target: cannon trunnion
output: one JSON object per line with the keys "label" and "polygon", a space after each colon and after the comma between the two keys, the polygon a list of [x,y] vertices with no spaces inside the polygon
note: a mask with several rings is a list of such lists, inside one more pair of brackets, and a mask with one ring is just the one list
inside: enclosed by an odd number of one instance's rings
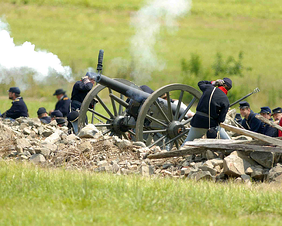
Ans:
{"label": "cannon trunnion", "polygon": [[[174,147],[179,148],[189,132],[188,123],[192,120],[186,116],[189,110],[201,96],[201,92],[190,86],[182,84],[170,84],[158,89],[151,94],[142,91],[138,86],[131,82],[123,79],[112,79],[100,74],[96,74],[95,79],[98,84],[88,93],[83,102],[79,113],[78,126],[80,131],[85,125],[86,119],[100,129],[104,135],[113,135],[136,141],[143,141],[149,147],[156,145],[164,149],[170,150]],[[165,93],[168,100],[160,99]],[[94,101],[94,107],[89,109],[90,103]],[[186,102],[184,106],[182,102]]]}

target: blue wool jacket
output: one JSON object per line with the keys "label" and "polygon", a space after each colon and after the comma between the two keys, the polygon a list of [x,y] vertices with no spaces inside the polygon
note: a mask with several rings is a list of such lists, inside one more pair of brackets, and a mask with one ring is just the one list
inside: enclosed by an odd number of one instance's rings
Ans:
{"label": "blue wool jacket", "polygon": [[[209,100],[212,92],[214,88],[215,88],[211,101],[210,108],[210,128],[215,127],[219,125],[219,123],[224,122],[227,113],[229,108],[229,101],[227,96],[223,91],[218,88],[216,88],[213,86],[210,81],[201,81],[197,84],[203,93],[200,99],[196,109],[196,113],[193,117],[191,123],[192,126],[198,128],[209,128]],[[207,116],[202,115],[199,113],[203,113]]]}
{"label": "blue wool jacket", "polygon": [[264,131],[263,124],[260,120],[255,117],[258,114],[254,113],[251,109],[251,112],[247,120],[245,117],[242,121],[242,125],[245,129],[255,132],[263,134]]}
{"label": "blue wool jacket", "polygon": [[12,104],[11,108],[2,114],[1,117],[10,118],[15,119],[21,117],[28,117],[28,110],[26,105],[22,97],[17,97],[12,103]]}

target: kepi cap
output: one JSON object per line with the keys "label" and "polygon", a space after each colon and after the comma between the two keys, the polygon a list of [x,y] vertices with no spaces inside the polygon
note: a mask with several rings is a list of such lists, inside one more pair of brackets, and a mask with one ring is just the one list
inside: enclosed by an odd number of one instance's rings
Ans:
{"label": "kepi cap", "polygon": [[64,94],[67,92],[62,89],[57,89],[53,95],[53,96],[57,95]]}
{"label": "kepi cap", "polygon": [[38,116],[44,113],[47,113],[46,109],[44,107],[40,107],[37,112],[37,114]]}
{"label": "kepi cap", "polygon": [[54,110],[51,114],[51,118],[58,117],[63,117],[63,115],[61,111],[59,110]]}
{"label": "kepi cap", "polygon": [[57,118],[56,120],[57,124],[59,124],[60,125],[65,123],[65,119],[63,118]]}
{"label": "kepi cap", "polygon": [[239,103],[240,106],[238,107],[241,109],[247,108],[250,108],[250,104],[246,101],[242,101],[240,102]]}
{"label": "kepi cap", "polygon": [[232,88],[232,80],[228,78],[223,78],[224,83],[231,88]]}
{"label": "kepi cap", "polygon": [[265,113],[270,114],[271,113],[271,109],[267,106],[265,107],[261,107],[261,111],[258,113]]}
{"label": "kepi cap", "polygon": [[73,122],[74,122],[78,119],[79,115],[79,112],[77,111],[74,111],[70,112],[67,116],[68,121]]}
{"label": "kepi cap", "polygon": [[278,113],[282,113],[282,108],[281,107],[277,107],[277,108],[272,109],[272,115]]}
{"label": "kepi cap", "polygon": [[16,93],[16,94],[20,94],[20,89],[17,87],[9,87],[11,88],[7,91],[9,92]]}

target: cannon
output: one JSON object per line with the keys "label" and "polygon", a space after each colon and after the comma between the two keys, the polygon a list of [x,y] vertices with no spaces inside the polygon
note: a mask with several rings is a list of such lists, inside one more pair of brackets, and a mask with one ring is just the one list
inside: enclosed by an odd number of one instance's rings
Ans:
{"label": "cannon", "polygon": [[[197,102],[201,95],[199,91],[190,86],[182,84],[170,84],[158,89],[151,94],[142,91],[139,86],[127,80],[118,78],[114,79],[102,75],[103,50],[100,50],[98,58],[97,73],[91,73],[97,84],[89,92],[82,103],[78,120],[78,129],[81,130],[86,124],[87,119],[99,129],[102,131],[103,135],[117,136],[143,142],[149,147],[156,145],[170,150],[174,147],[179,148],[188,134],[189,130],[188,126],[191,119],[187,117],[187,113],[192,106]],[[166,93],[167,100],[161,98]],[[185,100],[186,105],[183,106],[182,100]],[[94,102],[93,107],[89,105]]]}

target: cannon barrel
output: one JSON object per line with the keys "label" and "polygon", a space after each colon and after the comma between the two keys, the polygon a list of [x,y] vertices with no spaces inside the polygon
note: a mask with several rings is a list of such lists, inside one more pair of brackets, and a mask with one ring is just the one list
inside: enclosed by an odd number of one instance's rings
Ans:
{"label": "cannon barrel", "polygon": [[114,90],[140,103],[144,102],[149,96],[150,94],[147,93],[141,90],[131,87],[120,82],[105,76],[100,74],[94,73],[92,73],[94,77],[94,80],[98,83]]}
{"label": "cannon barrel", "polygon": [[[148,98],[151,94],[145,92],[141,90],[139,90],[133,87],[131,87],[120,82],[110,78],[101,74],[91,72],[91,76],[96,82],[120,93],[132,99],[141,104]],[[177,105],[171,103],[171,108],[174,114],[176,111]],[[159,97],[159,101],[163,102],[164,106],[168,106],[167,101]],[[179,111],[180,115],[184,112],[184,111],[185,110],[180,108]]]}

